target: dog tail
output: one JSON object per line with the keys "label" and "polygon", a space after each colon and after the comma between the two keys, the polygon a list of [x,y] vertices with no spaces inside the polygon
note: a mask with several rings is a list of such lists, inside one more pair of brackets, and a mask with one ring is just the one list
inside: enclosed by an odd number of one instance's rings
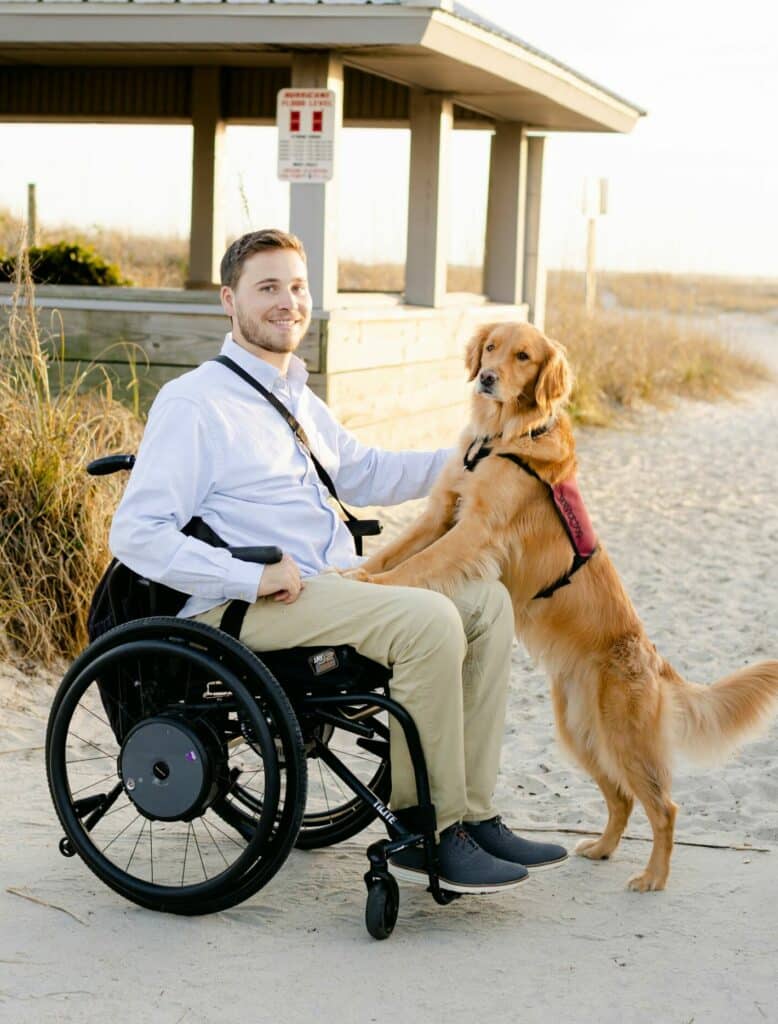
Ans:
{"label": "dog tail", "polygon": [[744,668],[710,685],[700,685],[687,682],[674,673],[672,685],[673,731],[675,746],[694,760],[709,763],[724,760],[739,746],[763,733],[778,710],[778,661],[768,661]]}

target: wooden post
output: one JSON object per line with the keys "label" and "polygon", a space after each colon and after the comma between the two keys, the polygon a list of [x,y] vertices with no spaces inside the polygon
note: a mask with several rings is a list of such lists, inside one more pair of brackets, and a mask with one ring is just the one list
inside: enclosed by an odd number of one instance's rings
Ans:
{"label": "wooden post", "polygon": [[193,148],[189,274],[188,288],[207,288],[219,283],[219,264],[225,248],[225,228],[223,210],[223,184],[220,179],[225,128],[221,108],[220,68],[216,67],[195,67],[192,73],[192,102]]}
{"label": "wooden post", "polygon": [[542,209],[543,165],[545,136],[533,136],[528,139],[527,158],[527,185],[524,263],[524,300],[528,305],[528,320],[541,330],[545,324],[546,273],[542,257]]}
{"label": "wooden post", "polygon": [[335,94],[334,174],[330,182],[290,184],[290,230],[302,240],[307,254],[309,285],[315,309],[329,310],[337,304],[338,282],[338,216],[337,205],[338,165],[343,105],[343,66],[340,57],[327,51],[294,53],[291,84],[293,88],[311,88],[332,89]]}
{"label": "wooden post", "polygon": [[484,269],[484,293],[491,301],[519,305],[523,300],[524,257],[527,186],[527,139],[523,125],[505,122],[498,124],[491,141]]}
{"label": "wooden post", "polygon": [[406,263],[405,300],[407,304],[435,307],[442,306],[446,291],[448,228],[448,172],[450,137],[453,126],[453,102],[441,94],[411,91],[410,106],[411,144]]}
{"label": "wooden post", "polygon": [[28,183],[28,204],[27,223],[26,242],[27,246],[37,246],[38,242],[37,203],[36,194],[36,183]]}
{"label": "wooden post", "polygon": [[588,219],[587,234],[586,284],[586,296],[585,303],[587,315],[592,315],[595,309],[596,301],[596,226],[597,220],[594,216]]}

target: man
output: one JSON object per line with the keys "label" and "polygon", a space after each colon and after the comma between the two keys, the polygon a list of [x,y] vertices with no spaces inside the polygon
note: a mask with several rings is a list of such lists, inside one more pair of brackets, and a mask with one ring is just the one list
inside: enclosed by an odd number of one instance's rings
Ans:
{"label": "man", "polygon": [[[349,643],[369,658],[392,668],[391,695],[412,714],[421,735],[438,822],[441,878],[446,887],[461,892],[493,892],[516,885],[527,877],[527,868],[560,862],[567,856],[563,847],[526,841],[509,831],[491,806],[503,733],[514,620],[507,593],[500,583],[470,583],[452,600],[427,590],[369,585],[326,570],[358,565],[350,533],[333,509],[310,458],[276,409],[228,367],[211,361],[165,385],[154,403],[126,492],[114,519],[110,540],[114,555],[137,572],[192,596],[179,614],[218,626],[226,603],[235,598],[250,602],[239,639],[254,650]],[[307,374],[296,352],[312,317],[304,250],[298,238],[276,230],[246,234],[230,246],[221,262],[222,304],[233,325],[221,350],[281,400],[302,424],[314,453],[331,476],[342,499],[357,506],[393,504],[426,495],[450,452],[388,452],[363,446],[337,423],[325,405],[305,386]],[[180,531],[197,514],[230,546],[277,545],[284,553],[281,563],[264,566],[243,562]],[[400,730],[391,730],[392,807],[398,812],[417,803],[410,759]],[[426,882],[422,851],[414,848],[394,858],[397,876]]]}

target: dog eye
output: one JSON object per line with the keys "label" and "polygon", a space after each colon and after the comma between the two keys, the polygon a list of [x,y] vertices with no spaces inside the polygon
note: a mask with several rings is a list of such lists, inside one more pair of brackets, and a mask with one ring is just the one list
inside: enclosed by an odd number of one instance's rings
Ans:
{"label": "dog eye", "polygon": [[525,361],[529,359],[528,353],[524,351],[517,352],[516,358],[521,361]]}
{"label": "dog eye", "polygon": [[486,351],[490,351],[494,350],[495,346],[492,342],[485,346]]}

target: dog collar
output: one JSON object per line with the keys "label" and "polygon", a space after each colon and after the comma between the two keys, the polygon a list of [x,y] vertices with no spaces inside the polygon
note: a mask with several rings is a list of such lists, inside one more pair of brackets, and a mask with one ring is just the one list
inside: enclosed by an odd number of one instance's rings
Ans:
{"label": "dog collar", "polygon": [[538,428],[528,431],[520,435],[520,438],[528,438],[532,440],[549,432],[556,424],[556,420],[552,418]]}

